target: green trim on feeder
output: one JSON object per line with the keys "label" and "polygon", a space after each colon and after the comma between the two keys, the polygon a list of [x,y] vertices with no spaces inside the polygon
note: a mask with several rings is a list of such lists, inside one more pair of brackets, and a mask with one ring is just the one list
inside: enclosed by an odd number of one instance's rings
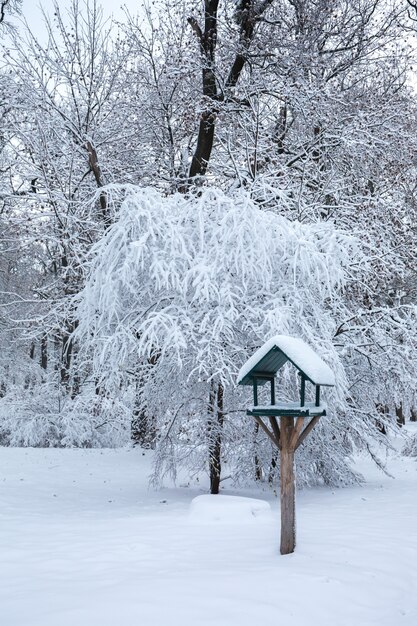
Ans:
{"label": "green trim on feeder", "polygon": [[251,374],[250,382],[246,384],[251,385],[253,385],[253,382],[255,378],[256,378],[258,386],[263,386],[274,378],[275,374],[270,372],[264,372],[260,371],[262,372],[255,372]]}
{"label": "green trim on feeder", "polygon": [[319,417],[326,416],[326,410],[322,409],[316,412],[313,407],[309,406],[294,408],[288,408],[269,406],[271,407],[254,407],[246,412],[247,416],[260,417],[295,417],[293,418],[302,417]]}
{"label": "green trim on feeder", "polygon": [[315,401],[315,405],[318,406],[320,405],[320,385],[316,385]]}
{"label": "green trim on feeder", "polygon": [[305,386],[306,378],[304,374],[305,373],[301,373],[301,378],[300,397],[300,402],[301,406],[304,406],[305,404]]}
{"label": "green trim on feeder", "polygon": [[274,376],[271,380],[271,405],[275,405],[275,379]]}
{"label": "green trim on feeder", "polygon": [[288,359],[284,353],[279,348],[273,347],[256,365],[239,383],[241,385],[252,385],[254,376],[264,377],[265,381],[263,384],[268,380],[286,363]]}

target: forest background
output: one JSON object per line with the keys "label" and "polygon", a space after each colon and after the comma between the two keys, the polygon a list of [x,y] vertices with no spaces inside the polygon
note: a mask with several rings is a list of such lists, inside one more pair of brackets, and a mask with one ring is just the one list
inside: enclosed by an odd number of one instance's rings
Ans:
{"label": "forest background", "polygon": [[[213,492],[217,490],[223,465],[235,481],[273,480],[280,462],[263,434],[246,418],[247,394],[236,387],[236,375],[243,362],[270,336],[279,333],[300,336],[313,346],[336,373],[337,389],[326,397],[329,413],[299,452],[298,477],[300,484],[338,484],[359,480],[348,460],[355,448],[365,449],[381,464],[373,450],[389,443],[385,433],[417,418],[416,377],[416,155],[415,52],[417,5],[410,0],[270,0],[162,2],[107,19],[97,1],[73,2],[65,10],[56,2],[40,33],[18,17],[23,5],[17,0],[0,1],[1,37],[4,53],[0,78],[0,269],[2,350],[0,356],[0,442],[7,446],[120,446],[132,442],[155,449],[154,483],[183,467],[192,477],[208,471]],[[286,369],[279,379],[280,398],[291,400],[297,380]],[[416,454],[417,442],[409,442],[407,452]]]}

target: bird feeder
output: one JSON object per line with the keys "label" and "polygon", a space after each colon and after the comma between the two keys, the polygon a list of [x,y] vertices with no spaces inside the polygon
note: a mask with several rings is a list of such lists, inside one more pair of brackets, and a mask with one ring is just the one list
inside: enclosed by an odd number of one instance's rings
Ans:
{"label": "bird feeder", "polygon": [[[333,387],[335,383],[334,374],[327,364],[316,354],[310,346],[300,339],[283,335],[277,335],[268,341],[252,355],[240,370],[237,381],[241,385],[253,386],[253,405],[246,414],[253,417],[280,452],[281,535],[280,554],[288,554],[294,551],[296,539],[295,518],[295,468],[294,457],[295,451],[302,443],[317,423],[321,416],[326,415],[326,409],[320,399],[321,387]],[[299,402],[277,402],[275,375],[288,361],[298,370],[300,378]],[[270,384],[270,405],[260,405],[258,401],[260,387]],[[314,387],[314,402],[306,402],[306,383]]]}

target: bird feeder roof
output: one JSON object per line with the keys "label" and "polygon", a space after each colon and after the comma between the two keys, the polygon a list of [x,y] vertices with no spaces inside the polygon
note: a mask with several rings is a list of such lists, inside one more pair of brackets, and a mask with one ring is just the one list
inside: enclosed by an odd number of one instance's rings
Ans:
{"label": "bird feeder roof", "polygon": [[242,367],[238,375],[237,383],[243,385],[252,385],[254,376],[260,378],[264,375],[266,379],[270,378],[288,361],[292,363],[308,381],[316,385],[327,386],[335,386],[335,376],[330,368],[316,353],[309,345],[299,338],[282,335],[276,335],[266,342],[262,347],[258,349]]}

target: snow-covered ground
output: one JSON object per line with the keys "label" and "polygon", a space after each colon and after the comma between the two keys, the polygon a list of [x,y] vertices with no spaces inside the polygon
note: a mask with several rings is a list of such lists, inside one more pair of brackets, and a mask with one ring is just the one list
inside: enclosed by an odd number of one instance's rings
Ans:
{"label": "snow-covered ground", "polygon": [[364,459],[358,459],[358,468],[367,475],[366,486],[342,489],[310,489],[297,494],[298,544],[294,555],[279,556],[279,503],[271,492],[224,490],[227,495],[249,496],[269,501],[269,505],[216,497],[193,499],[204,494],[204,488],[169,487],[155,493],[146,486],[151,454],[143,455],[141,450],[73,450],[0,448],[0,622],[2,626],[305,626],[417,626],[417,461],[394,455],[387,461],[395,480],[386,476]]}

